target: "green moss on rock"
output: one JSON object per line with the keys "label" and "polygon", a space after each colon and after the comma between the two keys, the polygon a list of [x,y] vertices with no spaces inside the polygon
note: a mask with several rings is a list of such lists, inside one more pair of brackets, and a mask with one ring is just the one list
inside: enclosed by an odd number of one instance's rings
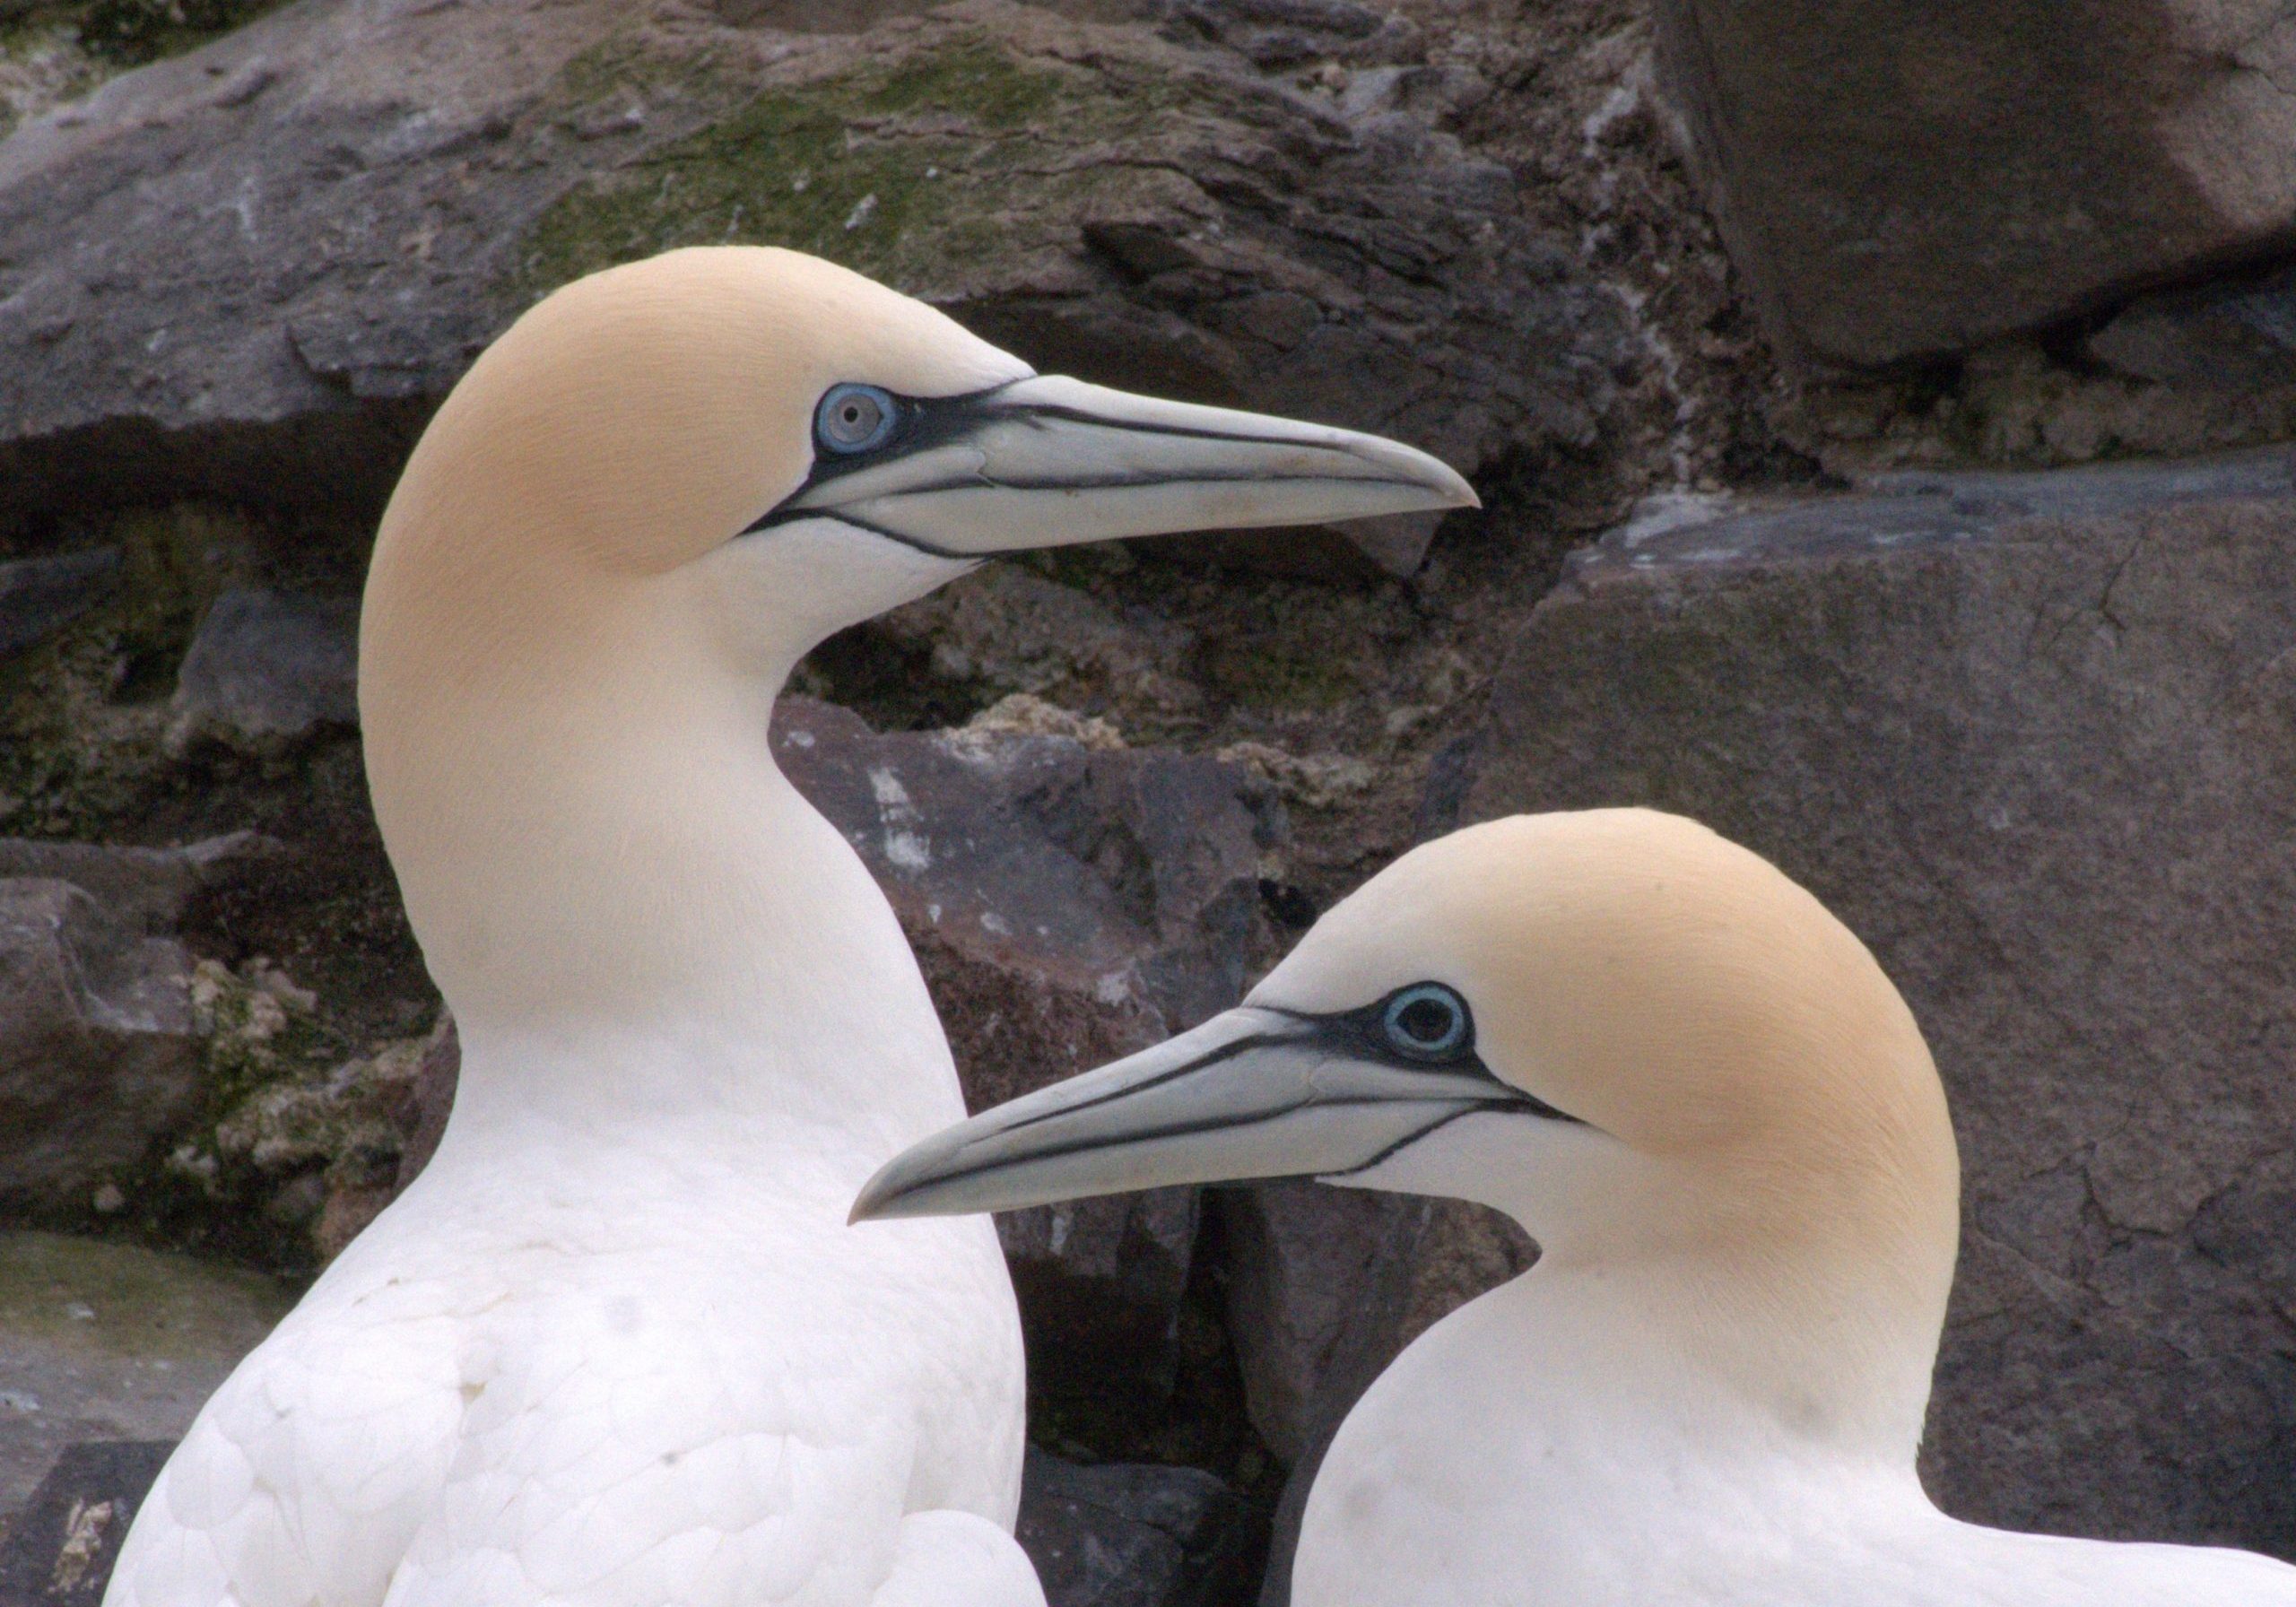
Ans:
{"label": "green moss on rock", "polygon": [[[683,245],[771,244],[810,251],[909,289],[960,263],[1009,248],[1011,222],[1111,178],[1099,169],[1047,162],[1031,129],[1114,135],[1151,110],[1150,98],[1117,97],[1089,74],[1017,60],[990,41],[971,36],[892,60],[733,100],[721,82],[729,107],[708,124],[563,196],[542,214],[524,242],[514,289],[533,297],[589,272]],[[577,59],[560,85],[577,115],[605,113],[664,74],[662,61],[619,45]],[[685,89],[723,71],[707,60],[680,68]]]}

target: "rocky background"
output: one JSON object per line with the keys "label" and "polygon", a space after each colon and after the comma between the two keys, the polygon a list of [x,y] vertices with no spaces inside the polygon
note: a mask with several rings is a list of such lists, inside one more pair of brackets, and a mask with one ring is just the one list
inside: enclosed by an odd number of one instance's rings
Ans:
{"label": "rocky background", "polygon": [[[1509,811],[1637,801],[1692,812],[1775,858],[1849,919],[1909,995],[1949,1081],[1968,1170],[1963,1264],[1926,1453],[1930,1488],[1961,1516],[2047,1530],[2296,1548],[2296,16],[2267,0],[1823,4],[1810,0],[0,0],[0,1602],[91,1603],[155,1460],[230,1362],[422,1163],[452,1094],[455,1042],[406,931],[363,799],[351,633],[369,534],[405,447],[473,353],[534,297],[580,272],[683,242],[761,240],[817,250],[924,296],[1049,370],[1385,430],[1445,454],[1483,493],[1478,515],[1068,552],[1004,564],[823,647],[771,734],[784,764],[879,872],[919,950],[977,1102],[1003,1099],[1222,1008],[1327,904],[1415,839]],[[1057,1607],[1280,1603],[1299,1503],[1328,1429],[1402,1342],[1533,1253],[1506,1225],[1459,1207],[1287,1185],[1104,1201],[1003,1221],[1031,1340],[1036,1440],[1022,1528]]]}

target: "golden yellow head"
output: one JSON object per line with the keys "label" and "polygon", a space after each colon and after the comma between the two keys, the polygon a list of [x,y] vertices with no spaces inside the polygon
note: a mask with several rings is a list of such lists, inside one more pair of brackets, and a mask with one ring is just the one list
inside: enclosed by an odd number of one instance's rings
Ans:
{"label": "golden yellow head", "polygon": [[1502,819],[1413,849],[1333,908],[1239,1007],[1164,1045],[988,1112],[914,1147],[884,1167],[858,1197],[857,1217],[1007,1209],[1124,1188],[1283,1176],[1469,1199],[1506,1210],[1538,1239],[1555,1278],[1577,1268],[1670,1336],[1797,1421],[1861,1425],[1896,1446],[1916,1437],[1957,1246],[1958,1163],[1941,1085],[1909,1011],[1863,944],[1805,890],[1760,857],[1681,817],[1626,809]]}
{"label": "golden yellow head", "polygon": [[[796,658],[833,631],[925,593],[1001,552],[1080,541],[1225,526],[1298,522],[1463,505],[1474,495],[1451,470],[1412,447],[1322,426],[1138,397],[1034,371],[930,308],[833,265],[786,250],[731,247],[678,250],[571,283],[531,308],[482,356],[440,408],[413,455],[378,532],[362,614],[360,692],[370,786],[418,936],[457,1010],[483,993],[556,997],[548,973],[598,949],[595,934],[631,916],[606,890],[639,877],[631,843],[691,841],[718,796],[729,859],[753,852],[733,778],[747,764],[771,769],[763,748],[766,708]],[[651,974],[623,955],[624,993],[652,987]]]}

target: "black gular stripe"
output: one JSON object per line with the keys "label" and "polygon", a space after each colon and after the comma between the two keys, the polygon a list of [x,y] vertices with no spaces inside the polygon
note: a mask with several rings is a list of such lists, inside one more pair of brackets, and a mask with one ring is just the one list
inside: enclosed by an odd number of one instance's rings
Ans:
{"label": "black gular stripe", "polygon": [[962,552],[929,543],[873,523],[844,510],[831,508],[795,510],[787,514],[777,513],[765,517],[743,533],[748,534],[799,519],[829,519],[932,556],[964,563],[976,568],[986,562],[989,555]]}

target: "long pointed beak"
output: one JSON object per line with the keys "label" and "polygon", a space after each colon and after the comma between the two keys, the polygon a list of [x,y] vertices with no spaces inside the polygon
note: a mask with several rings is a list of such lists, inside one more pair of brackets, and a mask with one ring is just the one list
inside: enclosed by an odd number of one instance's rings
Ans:
{"label": "long pointed beak", "polygon": [[1245,1005],[1153,1048],[1022,1098],[936,1134],[896,1157],[869,1180],[855,1201],[852,1220],[1007,1210],[1092,1195],[1172,1185],[1294,1176],[1331,1176],[1363,1169],[1456,1117],[1479,1110],[1509,1109],[1559,1115],[1474,1064],[1438,1067],[1395,1064],[1378,1058],[1336,1021]]}
{"label": "long pointed beak", "polygon": [[1479,505],[1465,480],[1433,456],[1379,437],[1265,415],[1153,399],[1057,376],[1032,376],[968,395],[904,401],[902,426],[884,446],[850,458],[822,457],[806,483],[759,523],[762,526],[827,517],[949,558],[982,558],[1006,552],[1201,529],[1300,524]]}

